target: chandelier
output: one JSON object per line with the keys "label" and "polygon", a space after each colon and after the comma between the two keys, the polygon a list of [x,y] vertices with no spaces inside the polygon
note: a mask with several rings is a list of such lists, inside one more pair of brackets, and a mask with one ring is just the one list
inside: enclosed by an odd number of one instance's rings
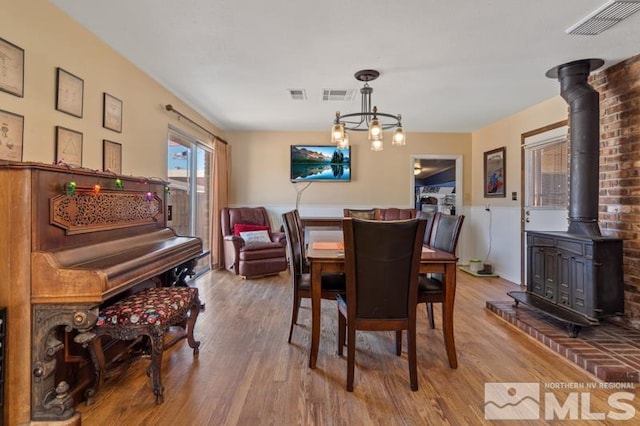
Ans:
{"label": "chandelier", "polygon": [[383,131],[396,127],[395,128],[392,139],[392,145],[397,146],[405,145],[406,141],[406,136],[401,123],[401,114],[396,115],[379,112],[376,106],[371,107],[371,95],[374,89],[369,86],[368,82],[374,80],[379,77],[380,73],[375,70],[362,70],[355,73],[355,78],[359,81],[364,82],[364,86],[360,89],[361,97],[361,112],[342,114],[338,111],[335,118],[332,130],[331,141],[336,144],[339,148],[348,148],[349,142],[347,131],[368,131],[368,138],[371,144],[371,150],[380,152],[383,148]]}

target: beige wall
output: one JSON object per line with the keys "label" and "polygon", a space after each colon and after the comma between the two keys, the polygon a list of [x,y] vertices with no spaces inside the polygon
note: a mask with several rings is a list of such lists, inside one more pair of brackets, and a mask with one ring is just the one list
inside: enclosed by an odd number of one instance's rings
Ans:
{"label": "beige wall", "polygon": [[[472,205],[484,205],[489,201],[491,205],[500,206],[519,206],[520,202],[521,162],[521,134],[540,128],[567,118],[568,114],[568,105],[559,95],[557,96],[483,128],[473,132],[472,136],[473,144],[473,161],[472,192],[471,201]],[[507,197],[484,199],[483,185],[484,179],[483,156],[484,152],[506,145],[506,189]],[[518,201],[511,201],[511,194],[514,190],[518,192]]]}
{"label": "beige wall", "polygon": [[[215,133],[219,133],[212,125],[160,85],[75,22],[46,0],[2,0],[2,24],[0,36],[25,50],[24,98],[20,98],[0,91],[0,109],[25,116],[24,148],[23,160],[50,163],[55,161],[55,126],[63,126],[83,133],[83,167],[102,170],[102,140],[106,139],[123,144],[123,175],[166,177],[167,128],[171,124],[208,142],[207,134],[184,121],[178,121],[176,115],[165,110],[163,105],[170,104]],[[78,118],[55,110],[56,67],[60,67],[84,80],[84,99],[83,118]],[[104,91],[123,101],[123,130],[121,134],[102,128],[102,107]]]}
{"label": "beige wall", "polygon": [[[388,134],[383,152],[371,152],[365,133],[352,132],[350,136],[352,161],[352,181],[348,183],[330,183],[316,182],[305,190],[301,198],[301,205],[308,209],[314,206],[335,206],[341,210],[343,206],[412,206],[413,198],[411,191],[413,173],[412,154],[446,154],[463,155],[465,204],[469,202],[471,167],[471,134],[425,133],[408,133],[407,146],[392,148]],[[325,132],[229,132],[228,136],[232,142],[231,205],[262,205],[295,206],[296,188],[300,189],[306,184],[290,182],[289,156],[291,144],[329,144],[329,126]]]}
{"label": "beige wall", "polygon": [[[559,95],[474,132],[472,136],[472,149],[471,204],[468,217],[464,225],[468,232],[467,239],[469,255],[491,263],[498,274],[515,283],[521,283],[521,270],[523,266],[521,260],[521,215],[520,208],[523,195],[521,191],[521,134],[567,119],[568,113],[568,105]],[[506,146],[506,198],[484,198],[484,172],[483,161],[485,152],[502,146]],[[512,200],[511,193],[517,191],[517,200]],[[484,210],[488,203],[490,211]]]}

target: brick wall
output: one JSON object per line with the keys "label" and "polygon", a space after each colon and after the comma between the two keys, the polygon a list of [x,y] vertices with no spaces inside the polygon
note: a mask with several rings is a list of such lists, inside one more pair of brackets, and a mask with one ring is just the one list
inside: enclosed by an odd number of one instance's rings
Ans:
{"label": "brick wall", "polygon": [[624,256],[625,314],[621,321],[640,329],[640,54],[603,71],[593,73],[589,82],[600,94],[600,173],[599,220],[601,231],[604,235],[623,238]]}

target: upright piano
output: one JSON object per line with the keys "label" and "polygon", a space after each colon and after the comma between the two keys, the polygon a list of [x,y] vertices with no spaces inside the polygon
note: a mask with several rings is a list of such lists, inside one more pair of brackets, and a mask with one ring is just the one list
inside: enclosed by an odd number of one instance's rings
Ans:
{"label": "upright piano", "polygon": [[60,359],[67,356],[67,339],[71,334],[78,345],[90,340],[100,305],[106,303],[150,280],[161,281],[163,285],[184,285],[183,277],[191,273],[196,260],[202,254],[202,241],[196,237],[178,236],[166,223],[166,184],[163,180],[121,176],[79,168],[35,163],[20,163],[0,161],[0,307],[6,306],[6,359],[3,424],[20,425],[44,421],[50,424],[81,424],[80,416],[74,409],[73,391],[65,380],[59,377]]}

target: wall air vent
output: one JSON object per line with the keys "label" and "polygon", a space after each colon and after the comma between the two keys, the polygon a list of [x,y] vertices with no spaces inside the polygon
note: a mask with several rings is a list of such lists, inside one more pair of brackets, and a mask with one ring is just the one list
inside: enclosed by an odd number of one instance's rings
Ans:
{"label": "wall air vent", "polygon": [[356,90],[352,89],[323,89],[323,101],[353,101]]}
{"label": "wall air vent", "polygon": [[292,100],[305,100],[307,99],[306,92],[304,89],[288,89]]}
{"label": "wall air vent", "polygon": [[601,33],[640,10],[640,0],[611,0],[598,9],[593,12],[565,31],[568,35],[597,35]]}

